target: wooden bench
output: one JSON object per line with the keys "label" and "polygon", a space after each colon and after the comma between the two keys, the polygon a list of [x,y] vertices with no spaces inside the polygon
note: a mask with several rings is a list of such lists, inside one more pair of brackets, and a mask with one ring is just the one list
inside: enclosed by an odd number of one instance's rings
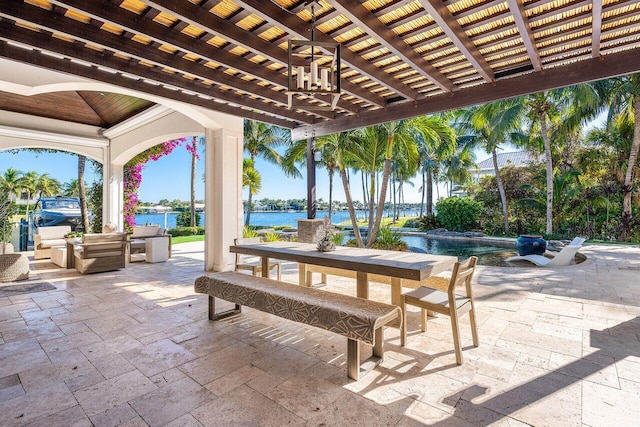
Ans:
{"label": "wooden bench", "polygon": [[[366,373],[383,360],[384,326],[400,327],[402,321],[401,310],[398,306],[291,284],[234,272],[223,272],[197,278],[195,282],[195,292],[209,295],[209,320],[216,320],[240,313],[242,305],[293,321],[321,328],[347,337],[347,372],[350,379],[358,380],[361,369]],[[373,356],[360,365],[359,341],[373,346]],[[219,313],[215,313],[215,297],[236,304],[234,309]]]}

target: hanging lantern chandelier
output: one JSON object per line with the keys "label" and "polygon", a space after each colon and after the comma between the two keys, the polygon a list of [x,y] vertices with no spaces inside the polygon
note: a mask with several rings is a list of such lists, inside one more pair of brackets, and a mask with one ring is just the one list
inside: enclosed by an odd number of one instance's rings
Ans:
{"label": "hanging lantern chandelier", "polygon": [[333,42],[321,42],[315,41],[315,28],[316,12],[322,8],[318,1],[310,1],[305,5],[305,9],[309,10],[312,17],[310,23],[311,40],[288,40],[288,109],[317,110],[333,111],[336,107],[341,93],[340,86],[340,44]]}

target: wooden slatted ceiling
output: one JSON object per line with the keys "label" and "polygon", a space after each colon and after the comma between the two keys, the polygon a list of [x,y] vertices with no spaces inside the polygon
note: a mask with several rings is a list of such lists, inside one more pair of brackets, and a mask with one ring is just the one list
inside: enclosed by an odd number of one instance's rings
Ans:
{"label": "wooden slatted ceiling", "polygon": [[[411,116],[440,110],[448,106],[461,106],[507,96],[512,88],[501,93],[500,86],[511,87],[510,79],[520,79],[522,94],[535,84],[545,86],[538,74],[567,66],[565,78],[548,79],[547,87],[571,84],[608,74],[595,63],[588,63],[593,76],[580,72],[575,62],[612,58],[622,66],[610,67],[610,74],[640,70],[640,0],[321,0],[322,9],[317,13],[316,40],[334,40],[342,43],[343,94],[336,111],[287,110],[286,41],[309,37],[310,14],[303,0],[3,0],[0,6],[0,55],[45,67],[86,76],[221,111],[296,129],[294,135],[308,135],[312,128],[316,135],[384,121],[391,117]],[[32,49],[20,51],[15,44]],[[320,105],[323,101],[307,99]]]}

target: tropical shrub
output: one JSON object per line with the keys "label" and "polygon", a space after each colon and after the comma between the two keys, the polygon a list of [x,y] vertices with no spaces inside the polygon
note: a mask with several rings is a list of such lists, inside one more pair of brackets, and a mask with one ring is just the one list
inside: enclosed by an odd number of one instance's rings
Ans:
{"label": "tropical shrub", "polygon": [[436,215],[432,214],[428,214],[418,218],[419,225],[418,226],[419,229],[424,231],[433,229],[438,227],[439,226]]}
{"label": "tropical shrub", "polygon": [[391,228],[387,227],[381,227],[376,238],[376,241],[373,243],[372,248],[377,249],[391,250],[402,251],[406,251],[408,247],[407,243],[402,240],[401,234],[396,231],[391,230]]}
{"label": "tropical shrub", "polygon": [[92,185],[88,192],[88,210],[92,213],[92,217],[91,232],[96,233],[102,232],[102,217],[103,195],[103,186],[102,181],[95,181]]}
{"label": "tropical shrub", "polygon": [[11,237],[12,227],[11,219],[13,215],[15,215],[17,210],[14,202],[10,201],[8,192],[3,190],[4,191],[0,191],[0,254],[4,252],[5,249],[4,244],[9,242]]}
{"label": "tropical shrub", "polygon": [[422,218],[411,218],[407,220],[406,220],[403,226],[403,227],[408,228],[419,228],[420,226],[420,219]]}
{"label": "tropical shrub", "polygon": [[[408,250],[408,246],[405,242],[401,240],[402,238],[401,234],[392,230],[388,227],[381,227],[375,241],[372,246],[372,247],[376,249],[391,250],[404,251]],[[355,238],[351,238],[346,242],[345,246],[352,247],[359,247]]]}
{"label": "tropical shrub", "polygon": [[274,242],[279,240],[279,236],[277,233],[273,232],[270,232],[263,235],[263,241],[268,242]]}
{"label": "tropical shrub", "polygon": [[[517,204],[518,200],[530,198],[534,196],[533,190],[536,178],[544,169],[540,164],[526,167],[505,166],[500,173],[504,187],[508,204],[510,231],[515,234],[541,234],[545,227],[545,217],[529,207]],[[478,227],[485,233],[491,235],[499,235],[504,234],[504,228],[501,203],[495,176],[484,176],[479,183],[467,188],[467,192],[474,200],[482,203],[482,211]]]}
{"label": "tropical shrub", "polygon": [[438,223],[443,227],[449,230],[456,231],[467,231],[477,229],[479,221],[479,216],[482,211],[482,204],[467,197],[453,197],[440,200],[436,205]]}
{"label": "tropical shrub", "polygon": [[258,234],[254,227],[250,227],[245,225],[243,229],[243,237],[246,238],[253,238],[258,237]]}
{"label": "tropical shrub", "polygon": [[[191,210],[187,209],[182,211],[177,215],[176,219],[176,223],[177,227],[190,227],[191,221]],[[200,215],[196,214],[195,217],[196,228],[200,226]]]}
{"label": "tropical shrub", "polygon": [[185,236],[200,235],[204,235],[205,231],[204,227],[177,227],[179,228],[169,229],[168,232],[173,237]]}

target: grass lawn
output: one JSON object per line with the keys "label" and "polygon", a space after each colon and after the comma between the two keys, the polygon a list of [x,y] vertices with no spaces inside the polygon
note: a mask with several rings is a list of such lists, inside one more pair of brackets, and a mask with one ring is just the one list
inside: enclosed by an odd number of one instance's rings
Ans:
{"label": "grass lawn", "polygon": [[[416,216],[410,216],[406,217],[399,217],[398,221],[393,222],[393,218],[389,217],[383,217],[381,221],[381,226],[403,227],[406,221],[412,219],[419,218]],[[351,220],[347,220],[338,225],[345,226],[351,226]],[[357,222],[359,226],[364,226],[368,225],[368,221],[362,220]]]}
{"label": "grass lawn", "polygon": [[194,235],[190,236],[184,236],[172,237],[172,244],[176,244],[185,243],[191,242],[204,241],[205,237],[204,235]]}

